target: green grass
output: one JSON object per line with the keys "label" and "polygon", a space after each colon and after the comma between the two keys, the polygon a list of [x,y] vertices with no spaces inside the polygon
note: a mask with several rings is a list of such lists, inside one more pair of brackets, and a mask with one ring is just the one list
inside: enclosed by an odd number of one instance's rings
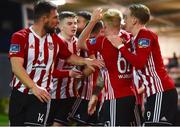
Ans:
{"label": "green grass", "polygon": [[8,115],[4,114],[0,114],[0,126],[8,126],[9,124]]}

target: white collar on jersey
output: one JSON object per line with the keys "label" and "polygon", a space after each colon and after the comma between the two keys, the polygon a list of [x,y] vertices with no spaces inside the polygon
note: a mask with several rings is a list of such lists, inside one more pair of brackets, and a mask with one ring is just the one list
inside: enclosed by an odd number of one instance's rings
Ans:
{"label": "white collar on jersey", "polygon": [[29,28],[32,33],[39,39],[44,39],[47,35],[47,34],[42,37],[41,37],[37,34],[36,33],[32,28],[32,26],[29,27]]}

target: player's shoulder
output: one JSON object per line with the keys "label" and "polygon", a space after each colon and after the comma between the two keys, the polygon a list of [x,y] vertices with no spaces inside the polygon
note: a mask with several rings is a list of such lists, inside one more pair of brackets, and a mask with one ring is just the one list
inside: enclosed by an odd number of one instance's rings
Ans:
{"label": "player's shoulder", "polygon": [[107,37],[100,35],[102,36],[99,36],[95,39],[99,40],[102,40],[106,38]]}
{"label": "player's shoulder", "polygon": [[157,34],[153,31],[151,29],[143,28],[140,30],[140,35],[149,36],[157,36]]}
{"label": "player's shoulder", "polygon": [[23,29],[22,29],[16,32],[12,35],[12,37],[25,38],[27,37],[30,31],[29,28],[25,28]]}
{"label": "player's shoulder", "polygon": [[103,36],[99,36],[95,38],[95,37],[89,39],[89,43],[92,45],[97,44],[95,43],[100,43],[107,37]]}
{"label": "player's shoulder", "polygon": [[55,33],[52,33],[51,35],[53,39],[55,42],[64,43],[64,39],[62,37]]}

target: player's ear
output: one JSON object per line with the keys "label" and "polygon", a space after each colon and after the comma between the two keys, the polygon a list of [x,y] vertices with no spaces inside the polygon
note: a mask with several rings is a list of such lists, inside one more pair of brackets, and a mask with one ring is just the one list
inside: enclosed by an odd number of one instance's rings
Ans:
{"label": "player's ear", "polygon": [[46,22],[48,21],[48,17],[45,15],[44,14],[41,18],[41,21]]}
{"label": "player's ear", "polygon": [[135,17],[132,17],[132,22],[134,26],[138,21],[139,20]]}

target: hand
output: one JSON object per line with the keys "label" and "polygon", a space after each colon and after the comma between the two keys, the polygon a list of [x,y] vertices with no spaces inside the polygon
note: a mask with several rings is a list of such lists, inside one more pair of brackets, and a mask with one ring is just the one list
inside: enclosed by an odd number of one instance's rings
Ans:
{"label": "hand", "polygon": [[107,36],[107,38],[115,48],[118,48],[119,45],[123,44],[123,39],[121,38],[117,35],[110,35],[112,36]]}
{"label": "hand", "polygon": [[49,102],[51,98],[51,96],[47,91],[45,88],[34,85],[33,89],[32,87],[31,89],[34,95],[42,102]]}
{"label": "hand", "polygon": [[73,78],[82,78],[83,76],[81,71],[75,70],[70,70],[69,72],[69,76]]}
{"label": "hand", "polygon": [[98,97],[96,95],[92,95],[92,96],[88,104],[88,114],[91,115],[96,111],[96,106],[98,101]]}
{"label": "hand", "polygon": [[85,58],[86,61],[85,62],[88,68],[92,69],[94,72],[95,70],[94,66],[95,67],[101,68],[105,66],[105,64],[103,60],[99,60],[95,59]]}
{"label": "hand", "polygon": [[102,19],[102,10],[104,9],[100,8],[98,8],[94,10],[92,14],[91,21],[95,21],[96,22]]}

